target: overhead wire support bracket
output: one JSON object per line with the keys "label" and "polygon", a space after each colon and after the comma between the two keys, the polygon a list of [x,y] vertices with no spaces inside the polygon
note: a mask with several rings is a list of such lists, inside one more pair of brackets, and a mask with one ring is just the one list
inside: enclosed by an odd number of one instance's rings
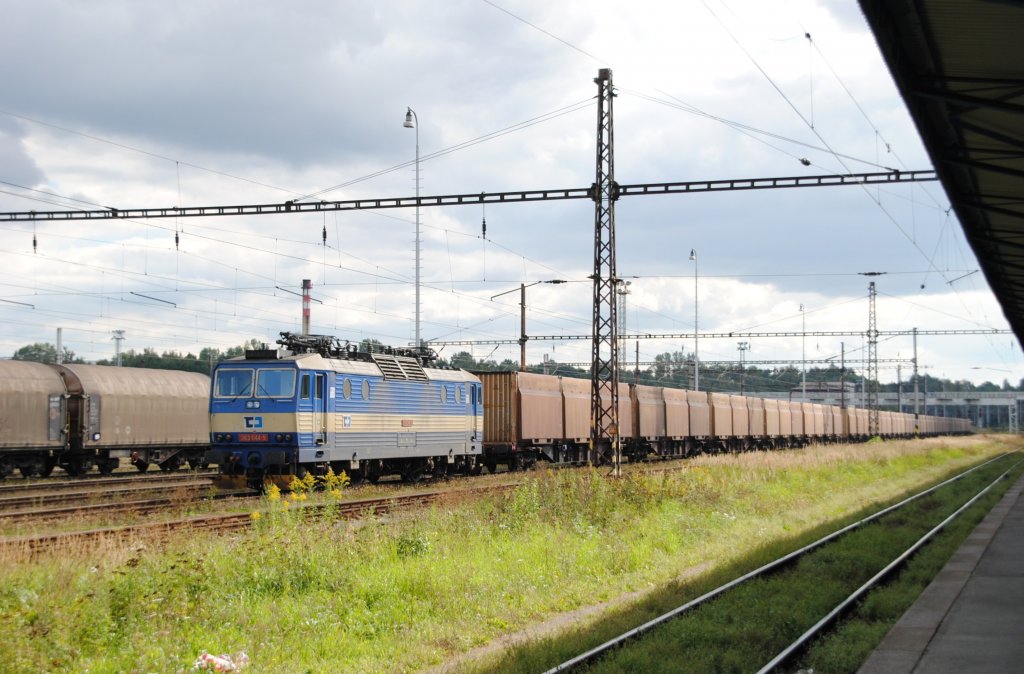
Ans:
{"label": "overhead wire support bracket", "polygon": [[[472,205],[494,203],[512,203],[580,199],[594,200],[597,194],[595,184],[590,187],[463,194],[308,202],[296,201],[262,204],[152,208],[39,211],[0,212],[0,222],[126,219],[279,215],[315,212],[388,209],[399,208]],[[612,202],[623,196],[816,187],[937,181],[935,170],[919,170],[847,174],[837,174],[797,177],[778,177],[633,184],[612,183],[608,194]]]}
{"label": "overhead wire support bracket", "polygon": [[[803,336],[816,337],[864,337],[867,333],[863,330],[848,330],[850,331],[758,332],[698,333],[700,338],[722,338],[726,339],[745,338],[797,337]],[[909,330],[877,331],[878,337],[887,337],[921,335],[983,335],[1014,334],[1010,329],[961,329],[939,330]],[[519,342],[515,339],[492,339],[447,341],[443,340],[426,340],[431,346],[511,345]],[[694,333],[639,333],[627,335],[630,340],[664,339],[680,340],[693,339]],[[530,335],[530,341],[579,341],[592,339],[591,335]]]}

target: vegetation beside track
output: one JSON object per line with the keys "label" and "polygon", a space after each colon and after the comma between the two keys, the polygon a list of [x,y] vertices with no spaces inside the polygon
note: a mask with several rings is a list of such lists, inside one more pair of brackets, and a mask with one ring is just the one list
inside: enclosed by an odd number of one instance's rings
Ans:
{"label": "vegetation beside track", "polygon": [[[661,473],[630,473],[621,480],[604,479],[604,471],[538,472],[515,490],[429,511],[358,522],[337,522],[328,511],[314,517],[296,507],[295,496],[270,501],[249,532],[228,536],[194,536],[155,550],[128,544],[86,556],[71,551],[27,565],[0,559],[0,643],[6,671],[178,671],[188,669],[200,652],[249,654],[249,672],[414,671],[448,662],[457,670],[537,671],[556,652],[576,647],[561,639],[503,658],[484,649],[461,661],[451,659],[534,624],[564,625],[556,619],[568,612],[669,586],[677,590],[712,581],[719,568],[753,559],[751,553],[807,537],[822,522],[844,519],[874,504],[888,501],[1008,448],[1009,439],[964,438],[815,448],[795,451],[702,457]],[[626,620],[620,604],[613,614],[587,618],[581,632],[597,643],[615,634],[615,620]],[[694,583],[672,584],[679,577],[691,577]]]}
{"label": "vegetation beside track", "polygon": [[[614,651],[585,671],[595,673],[631,671],[654,672],[751,672],[759,670],[884,567],[1020,459],[1020,454],[1011,454],[871,522],[853,530],[780,569],[748,581]],[[777,671],[856,672],[875,646],[927,584],[958,545],[1024,471],[1024,465],[1016,465],[1010,478],[997,484],[920,551],[897,581],[877,587],[834,631],[826,633],[809,653]],[[916,590],[896,589],[904,583]]]}

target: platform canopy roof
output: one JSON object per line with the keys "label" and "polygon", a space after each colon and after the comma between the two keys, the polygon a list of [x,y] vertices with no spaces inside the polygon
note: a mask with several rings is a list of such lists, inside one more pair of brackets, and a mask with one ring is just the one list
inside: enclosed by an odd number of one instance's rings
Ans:
{"label": "platform canopy roof", "polygon": [[1019,342],[1024,336],[1024,0],[860,0],[860,5],[971,246]]}

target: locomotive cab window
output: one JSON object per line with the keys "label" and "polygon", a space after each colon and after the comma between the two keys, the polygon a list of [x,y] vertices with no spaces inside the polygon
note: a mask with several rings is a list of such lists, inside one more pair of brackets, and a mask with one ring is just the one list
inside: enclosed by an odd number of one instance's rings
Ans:
{"label": "locomotive cab window", "polygon": [[241,369],[227,368],[217,370],[214,386],[215,395],[219,397],[237,397],[250,395],[252,391],[253,370],[248,368]]}
{"label": "locomotive cab window", "polygon": [[257,392],[259,397],[280,398],[289,398],[294,395],[295,385],[295,371],[288,369],[262,369],[257,372]]}

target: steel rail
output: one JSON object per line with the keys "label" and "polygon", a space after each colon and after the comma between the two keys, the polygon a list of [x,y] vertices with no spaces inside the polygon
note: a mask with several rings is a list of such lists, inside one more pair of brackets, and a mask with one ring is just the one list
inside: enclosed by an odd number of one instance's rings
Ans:
{"label": "steel rail", "polygon": [[196,490],[212,486],[212,481],[207,478],[188,478],[184,477],[176,480],[158,481],[146,483],[125,483],[100,489],[95,485],[80,485],[75,488],[56,489],[46,486],[31,490],[0,495],[0,517],[5,510],[26,506],[52,504],[91,500],[98,496],[102,496],[107,499],[133,495],[162,492],[173,489],[192,489]]}
{"label": "steel rail", "polygon": [[886,566],[841,602],[825,616],[759,670],[757,674],[766,674],[785,662],[853,605],[858,600],[887,577],[956,518],[960,515],[997,484],[1008,476],[1023,460],[1019,460],[991,483],[933,528]]}
{"label": "steel rail", "polygon": [[204,469],[198,470],[184,469],[179,471],[168,471],[156,470],[145,473],[133,471],[103,475],[94,473],[70,478],[63,475],[55,475],[47,477],[11,478],[0,480],[0,495],[48,489],[52,490],[84,488],[100,485],[141,484],[148,482],[172,481],[188,479],[211,478],[217,475],[216,471]]}
{"label": "steel rail", "polygon": [[615,648],[648,632],[656,627],[677,617],[686,612],[703,604],[748,581],[787,564],[859,527],[877,519],[962,478],[969,474],[1009,455],[1004,453],[969,469],[955,476],[838,530],[747,573],[637,627],[630,630],[544,672],[544,674],[553,674],[567,671],[589,662]]}
{"label": "steel rail", "polygon": [[143,499],[123,500],[116,500],[100,503],[77,501],[71,501],[61,505],[48,503],[40,507],[0,512],[0,520],[3,524],[22,523],[31,521],[44,522],[76,515],[87,516],[96,514],[106,516],[128,513],[143,515],[170,509],[174,506],[192,505],[197,502],[256,497],[253,491],[223,491],[207,494],[204,489],[195,487],[185,487],[183,491],[173,496],[161,496]]}

